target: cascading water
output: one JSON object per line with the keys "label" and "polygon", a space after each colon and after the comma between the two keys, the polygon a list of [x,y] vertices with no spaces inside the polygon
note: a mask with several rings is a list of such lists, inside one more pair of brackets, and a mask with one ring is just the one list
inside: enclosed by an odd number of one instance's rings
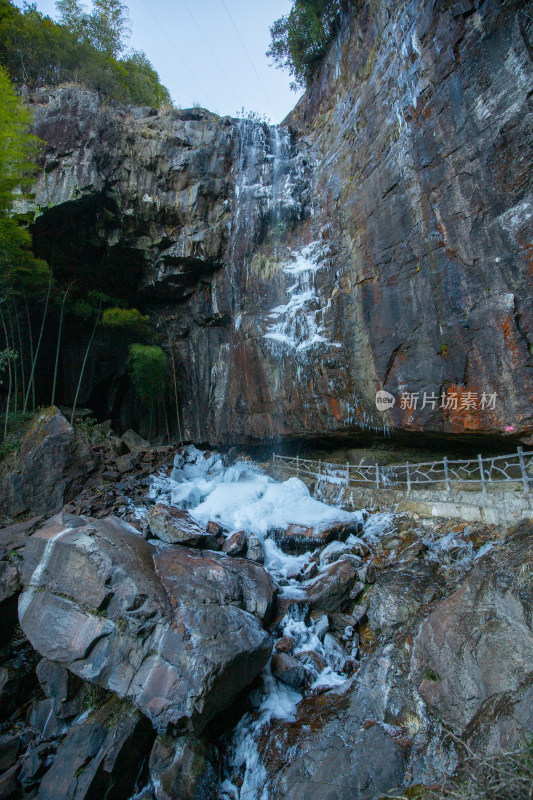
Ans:
{"label": "cascading water", "polygon": [[[249,461],[239,460],[229,466],[218,453],[205,454],[191,445],[176,455],[172,475],[161,474],[153,477],[149,494],[150,500],[186,509],[199,524],[218,521],[227,536],[239,529],[260,539],[264,555],[264,567],[279,586],[278,607],[285,612],[270,626],[275,642],[272,658],[260,675],[260,685],[249,692],[247,710],[221,743],[222,777],[219,800],[270,800],[272,786],[277,776],[268,760],[265,743],[275,741],[283,750],[288,725],[306,725],[298,716],[300,703],[318,694],[336,691],[360,669],[359,634],[355,629],[356,613],[364,615],[365,611],[356,598],[351,615],[336,614],[333,628],[328,614],[317,609],[309,613],[307,589],[338,561],[348,560],[368,574],[368,565],[384,537],[390,538],[395,529],[395,519],[391,513],[374,514],[367,518],[363,512],[350,513],[314,499],[305,485],[295,477],[279,483]],[[320,530],[332,523],[365,522],[361,533],[298,555],[289,555],[281,549],[275,536],[294,523]],[[441,538],[430,531],[419,536],[422,545],[444,570],[465,570],[491,547],[490,543],[476,548],[465,534],[452,532]],[[273,659],[288,652],[292,653],[291,662],[301,674],[297,681],[284,681]],[[141,520],[148,509],[139,506],[135,512]],[[390,563],[395,563],[399,557],[394,548],[389,555]]]}
{"label": "cascading water", "polygon": [[306,161],[294,147],[289,129],[243,118],[236,128],[236,143],[237,153],[235,171],[235,191],[232,236],[232,248],[234,256],[244,256],[250,253],[268,229],[285,223],[291,219],[301,219],[305,211],[305,196],[303,176]]}
{"label": "cascading water", "polygon": [[[269,663],[261,675],[261,687],[253,692],[250,698],[252,708],[238,723],[226,748],[220,800],[269,800],[269,780],[257,745],[263,731],[278,720],[292,721],[305,691],[323,692],[344,682],[353,671],[358,642],[351,628],[343,632],[342,644],[328,632],[327,620],[319,614],[310,615],[302,599],[307,582],[303,578],[303,573],[311,564],[312,552],[291,556],[282,551],[274,539],[274,532],[287,529],[292,522],[319,528],[334,522],[361,522],[361,513],[350,513],[324,504],[312,498],[306,486],[295,477],[281,483],[271,478],[250,462],[241,460],[226,468],[220,455],[212,453],[208,457],[191,446],[182,457],[177,455],[171,477],[159,476],[153,479],[150,496],[154,500],[187,509],[193,518],[204,524],[211,520],[219,522],[228,534],[239,529],[254,534],[261,540],[265,558],[264,566],[280,587],[279,600],[288,602],[288,610],[272,631],[278,641],[284,637],[292,640],[294,657],[299,661],[305,674],[305,689],[296,690],[275,677]],[[327,567],[334,550],[336,557],[361,541],[352,535],[345,544],[335,543],[322,551],[317,567],[318,573]]]}

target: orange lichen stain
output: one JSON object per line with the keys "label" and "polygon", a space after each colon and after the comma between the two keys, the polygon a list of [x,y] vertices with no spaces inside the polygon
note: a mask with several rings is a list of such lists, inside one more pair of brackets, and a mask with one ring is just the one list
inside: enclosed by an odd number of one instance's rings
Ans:
{"label": "orange lichen stain", "polygon": [[523,359],[519,344],[518,343],[516,333],[516,327],[514,321],[511,317],[506,317],[501,324],[501,326],[504,336],[505,342],[513,364],[515,367],[521,364]]}
{"label": "orange lichen stain", "polygon": [[337,421],[342,421],[342,416],[341,411],[340,402],[337,398],[331,397],[330,402],[331,409],[334,416]]}
{"label": "orange lichen stain", "polygon": [[[487,409],[483,410],[481,407],[481,399],[482,393],[474,389],[452,384],[446,390],[446,396],[448,400],[455,396],[455,400],[449,408],[443,408],[443,414],[445,418],[449,423],[454,433],[458,433],[467,430],[476,430],[487,427]],[[469,407],[468,397],[471,392],[476,393],[476,399],[475,404]]]}

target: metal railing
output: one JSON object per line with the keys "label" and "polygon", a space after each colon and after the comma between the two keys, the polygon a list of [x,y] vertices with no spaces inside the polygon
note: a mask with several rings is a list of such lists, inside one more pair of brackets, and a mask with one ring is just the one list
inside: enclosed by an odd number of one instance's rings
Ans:
{"label": "metal railing", "polygon": [[448,493],[459,484],[478,482],[485,494],[488,488],[508,483],[521,483],[524,493],[530,493],[530,484],[533,480],[533,451],[524,452],[523,447],[518,447],[516,453],[500,456],[483,458],[480,454],[475,459],[459,460],[444,458],[438,461],[421,463],[409,462],[399,465],[364,465],[342,464],[273,454],[273,463],[287,472],[300,478],[310,478],[327,483],[346,486],[363,485],[381,488],[406,486],[408,491],[412,489],[442,483]]}

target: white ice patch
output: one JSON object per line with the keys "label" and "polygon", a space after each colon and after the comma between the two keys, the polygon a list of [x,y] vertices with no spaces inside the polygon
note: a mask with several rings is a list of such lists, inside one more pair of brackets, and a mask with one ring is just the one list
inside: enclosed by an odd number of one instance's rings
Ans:
{"label": "white ice patch", "polygon": [[325,252],[318,242],[313,242],[303,248],[292,253],[293,260],[281,268],[285,274],[294,278],[294,282],[285,289],[288,297],[287,303],[277,306],[271,310],[268,316],[264,338],[270,342],[276,355],[282,355],[286,352],[292,352],[303,358],[311,350],[323,345],[341,347],[340,343],[331,341],[327,338],[324,320],[324,308],[315,288],[315,274],[323,267]]}

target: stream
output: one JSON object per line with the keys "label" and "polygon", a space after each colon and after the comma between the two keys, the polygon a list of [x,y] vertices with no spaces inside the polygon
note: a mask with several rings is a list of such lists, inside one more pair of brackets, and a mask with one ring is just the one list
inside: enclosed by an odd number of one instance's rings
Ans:
{"label": "stream", "polygon": [[[278,604],[282,611],[270,628],[275,640],[273,656],[285,647],[276,647],[281,640],[290,641],[290,650],[306,676],[297,688],[282,681],[272,671],[272,657],[262,672],[257,688],[252,688],[248,698],[248,709],[225,740],[222,764],[222,779],[219,800],[270,800],[270,778],[260,756],[260,741],[270,726],[295,720],[298,706],[303,698],[326,692],[350,679],[359,667],[359,636],[351,624],[332,635],[326,613],[318,611],[309,614],[305,601],[305,588],[338,559],[360,559],[355,553],[364,551],[369,554],[380,539],[394,530],[394,516],[389,513],[348,512],[314,499],[303,482],[293,477],[281,482],[265,474],[259,466],[248,460],[238,460],[229,465],[219,453],[200,451],[192,445],[176,455],[170,477],[163,473],[153,476],[148,496],[151,503],[163,503],[186,510],[203,527],[212,520],[222,526],[225,537],[241,530],[260,539],[264,554],[264,566],[279,586]],[[360,535],[350,534],[344,542],[334,541],[311,551],[295,554],[283,552],[283,535],[292,523],[319,529],[333,523],[358,523]],[[428,532],[423,540],[430,556],[444,566],[468,568],[472,560],[488,551],[490,544],[475,552],[471,544],[452,533],[440,539]],[[143,506],[135,508],[135,514],[142,520],[147,509]]]}

